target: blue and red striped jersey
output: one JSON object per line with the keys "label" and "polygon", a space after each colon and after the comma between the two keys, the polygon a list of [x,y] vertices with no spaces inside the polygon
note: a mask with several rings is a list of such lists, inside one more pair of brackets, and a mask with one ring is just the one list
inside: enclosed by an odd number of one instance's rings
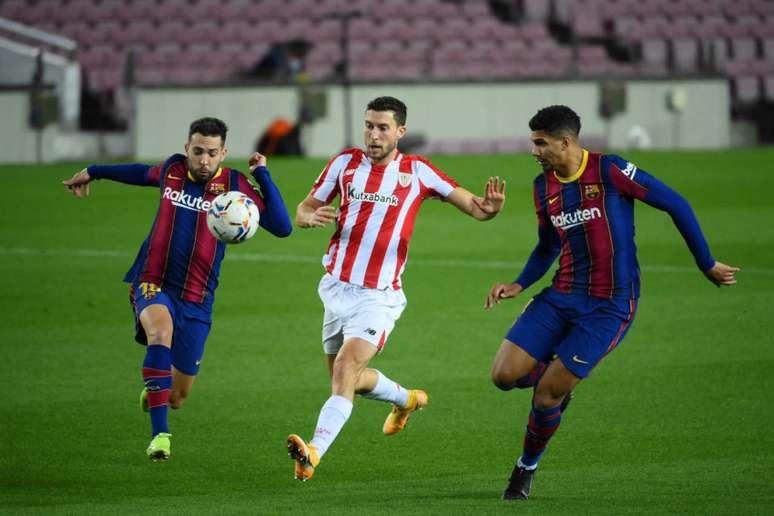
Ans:
{"label": "blue and red striped jersey", "polygon": [[159,187],[160,197],[159,207],[149,234],[143,243],[132,266],[123,279],[128,282],[149,282],[172,291],[185,300],[211,306],[226,245],[214,237],[207,228],[206,215],[213,199],[218,195],[227,191],[238,190],[250,196],[256,203],[261,213],[260,225],[278,236],[287,236],[291,230],[290,220],[279,192],[273,184],[265,167],[258,167],[253,175],[261,188],[260,194],[239,171],[223,167],[206,183],[196,182],[189,174],[185,155],[175,154],[158,167],[139,164],[111,166],[92,166],[87,170],[94,179],[107,178],[131,184]]}
{"label": "blue and red striped jersey", "polygon": [[584,150],[581,167],[572,177],[564,178],[552,171],[544,172],[535,179],[533,193],[539,228],[539,241],[517,281],[526,288],[543,276],[558,255],[560,264],[553,278],[553,287],[563,293],[580,293],[599,298],[617,297],[635,299],[639,297],[640,277],[635,245],[634,200],[639,200],[669,213],[681,233],[701,270],[706,271],[714,265],[714,260],[691,207],[683,197],[649,174],[619,156],[593,153]]}

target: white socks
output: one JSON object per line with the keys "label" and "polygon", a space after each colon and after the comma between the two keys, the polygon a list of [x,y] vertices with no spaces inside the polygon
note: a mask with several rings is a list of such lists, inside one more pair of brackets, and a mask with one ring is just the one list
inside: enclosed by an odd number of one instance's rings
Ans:
{"label": "white socks", "polygon": [[389,402],[393,403],[400,407],[405,407],[408,401],[408,391],[397,383],[383,375],[380,371],[375,370],[378,376],[377,384],[372,391],[360,394],[365,398]]}
{"label": "white socks", "polygon": [[537,464],[530,466],[523,464],[521,456],[520,456],[517,463],[519,467],[520,467],[528,471],[533,471],[537,468]]}
{"label": "white socks", "polygon": [[351,401],[344,397],[336,395],[332,395],[325,403],[322,408],[319,415],[317,425],[312,439],[309,444],[313,445],[316,449],[320,458],[324,455],[335,439],[348,419],[352,411],[353,405]]}

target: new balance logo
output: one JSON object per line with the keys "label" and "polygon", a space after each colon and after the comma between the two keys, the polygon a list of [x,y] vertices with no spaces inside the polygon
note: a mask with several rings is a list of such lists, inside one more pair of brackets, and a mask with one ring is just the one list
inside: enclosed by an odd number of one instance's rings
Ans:
{"label": "new balance logo", "polygon": [[602,214],[599,208],[593,207],[592,208],[582,209],[584,210],[578,209],[574,212],[568,213],[562,212],[557,215],[552,215],[550,218],[553,225],[559,229],[566,230],[576,226],[581,225],[585,222],[592,220],[596,218],[601,218]]}

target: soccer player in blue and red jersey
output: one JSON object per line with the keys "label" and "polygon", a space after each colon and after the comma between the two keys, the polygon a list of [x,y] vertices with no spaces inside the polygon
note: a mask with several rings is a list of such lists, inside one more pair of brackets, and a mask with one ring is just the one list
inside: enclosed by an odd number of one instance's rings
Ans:
{"label": "soccer player in blue and red jersey", "polygon": [[147,345],[142,371],[145,386],[141,398],[142,408],[150,413],[152,439],[146,451],[148,457],[155,461],[168,459],[170,454],[170,437],[167,414],[169,408],[178,409],[189,394],[198,372],[210,326],[214,294],[226,245],[211,234],[206,226],[206,214],[213,199],[225,191],[241,191],[254,200],[260,211],[260,226],[276,236],[285,237],[291,233],[292,227],[284,202],[266,167],[266,158],[256,152],[249,158],[249,168],[259,188],[254,188],[240,171],[220,166],[227,155],[226,141],[227,127],[223,121],[213,118],[201,118],[191,124],[184,154],[175,154],[159,165],[132,164],[104,166],[92,165],[62,183],[78,197],[88,196],[91,180],[108,179],[134,185],[159,188],[160,204],[150,231],[124,281],[130,284],[130,300],[134,313],[137,341]]}
{"label": "soccer player in blue and red jersey", "polygon": [[538,242],[521,273],[513,283],[494,285],[484,304],[489,310],[503,299],[515,297],[543,276],[558,256],[559,264],[552,285],[534,297],[502,341],[492,368],[492,381],[499,389],[535,388],[521,455],[517,461],[503,495],[503,499],[527,499],[538,462],[550,438],[557,430],[573,389],[609,353],[618,346],[631,326],[639,298],[639,270],[634,239],[634,199],[669,213],[692,253],[698,267],[711,282],[719,286],[736,284],[735,273],[740,269],[720,263],[713,258],[691,207],[683,197],[649,174],[619,156],[588,152],[579,144],[580,118],[567,106],[551,106],[540,110],[530,121],[532,153],[544,171],[534,180],[534,199],[538,220]]}

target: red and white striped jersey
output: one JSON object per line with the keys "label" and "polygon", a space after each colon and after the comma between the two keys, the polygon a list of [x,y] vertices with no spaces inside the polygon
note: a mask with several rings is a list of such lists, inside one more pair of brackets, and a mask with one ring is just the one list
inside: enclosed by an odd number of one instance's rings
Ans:
{"label": "red and white striped jersey", "polygon": [[457,183],[435,167],[425,157],[398,153],[395,159],[386,165],[374,165],[361,149],[347,149],[332,159],[319,176],[312,188],[311,196],[327,204],[333,202],[337,195],[341,197],[336,230],[331,239],[327,252],[322,261],[324,268],[336,279],[369,288],[397,290],[401,288],[401,275],[405,267],[408,249],[419,207],[424,200],[432,197],[445,198],[457,187]]}

